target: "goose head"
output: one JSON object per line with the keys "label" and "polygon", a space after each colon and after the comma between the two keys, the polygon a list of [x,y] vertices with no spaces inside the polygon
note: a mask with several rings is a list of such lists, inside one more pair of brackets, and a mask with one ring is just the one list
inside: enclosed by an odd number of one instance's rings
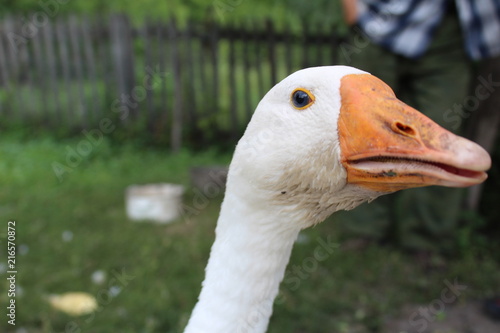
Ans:
{"label": "goose head", "polygon": [[488,153],[478,145],[444,129],[424,115],[397,99],[390,87],[374,76],[354,68],[345,66],[327,66],[304,69],[292,74],[272,88],[260,102],[242,138],[237,146],[229,174],[229,179],[238,186],[245,186],[264,202],[272,202],[279,209],[300,214],[307,226],[320,222],[336,210],[353,208],[366,201],[370,201],[381,195],[408,188],[436,185],[452,187],[466,187],[483,182],[487,177],[486,170],[492,165]]}
{"label": "goose head", "polygon": [[216,230],[216,239],[212,248],[202,291],[185,333],[214,332],[265,332],[272,312],[272,303],[277,294],[294,242],[300,230],[320,222],[337,210],[349,209],[384,194],[407,188],[434,185],[461,187],[480,183],[487,178],[485,171],[490,167],[490,157],[482,148],[445,130],[417,111],[398,100],[390,88],[374,76],[350,67],[335,66],[311,68],[299,71],[286,78],[271,89],[260,102],[243,136],[237,146],[229,170],[226,192]]}

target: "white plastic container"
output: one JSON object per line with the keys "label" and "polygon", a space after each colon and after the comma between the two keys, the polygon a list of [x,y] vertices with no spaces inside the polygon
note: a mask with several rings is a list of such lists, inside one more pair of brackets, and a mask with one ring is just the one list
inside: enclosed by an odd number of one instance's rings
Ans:
{"label": "white plastic container", "polygon": [[136,185],[129,186],[126,190],[126,206],[127,216],[134,221],[142,221],[147,220],[159,223],[167,223],[172,221],[179,217],[182,203],[182,196],[185,188],[181,185],[162,183],[158,184]]}

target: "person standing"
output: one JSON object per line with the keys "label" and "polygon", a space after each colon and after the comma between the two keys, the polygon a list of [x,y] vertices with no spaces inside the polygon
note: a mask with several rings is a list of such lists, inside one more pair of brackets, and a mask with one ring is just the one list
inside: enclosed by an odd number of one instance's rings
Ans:
{"label": "person standing", "polygon": [[[390,85],[401,100],[421,111],[445,128],[460,134],[463,130],[463,121],[467,118],[463,106],[471,81],[471,63],[500,56],[500,0],[384,0],[343,0],[344,17],[352,32],[350,42],[340,45],[340,55],[343,63],[365,70],[378,77]],[[375,239],[395,242],[403,247],[420,251],[453,251],[465,192],[452,189],[431,187],[417,189],[383,197],[378,202],[367,205],[350,214],[347,228]]]}

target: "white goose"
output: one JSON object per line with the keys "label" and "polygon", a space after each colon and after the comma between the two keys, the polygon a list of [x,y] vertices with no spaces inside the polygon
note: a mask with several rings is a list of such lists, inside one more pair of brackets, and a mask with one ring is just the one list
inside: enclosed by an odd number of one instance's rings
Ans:
{"label": "white goose", "polygon": [[320,222],[337,210],[353,208],[366,201],[370,201],[381,195],[407,188],[434,185],[461,187],[477,184],[485,180],[491,163],[489,155],[480,146],[445,130],[423,115],[398,100],[390,88],[374,76],[351,67],[333,66],[304,69],[292,74],[270,90],[259,104],[243,136],[238,144],[229,170],[226,192],[216,230],[216,239],[212,248],[201,293],[184,333],[257,333],[266,331],[273,306],[294,242],[300,230]]}

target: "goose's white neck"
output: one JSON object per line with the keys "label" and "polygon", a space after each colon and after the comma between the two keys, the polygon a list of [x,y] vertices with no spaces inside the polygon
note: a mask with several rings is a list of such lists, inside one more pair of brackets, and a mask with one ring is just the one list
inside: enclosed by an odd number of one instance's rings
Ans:
{"label": "goose's white neck", "polygon": [[299,224],[294,221],[286,221],[288,214],[278,211],[255,195],[250,199],[243,183],[237,184],[229,182],[216,230],[216,239],[212,247],[201,294],[184,333],[212,333],[239,332],[256,333],[265,332],[271,315],[273,302],[276,296],[288,262],[293,244],[300,230]]}

